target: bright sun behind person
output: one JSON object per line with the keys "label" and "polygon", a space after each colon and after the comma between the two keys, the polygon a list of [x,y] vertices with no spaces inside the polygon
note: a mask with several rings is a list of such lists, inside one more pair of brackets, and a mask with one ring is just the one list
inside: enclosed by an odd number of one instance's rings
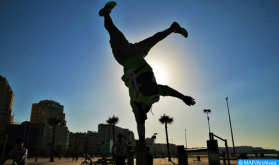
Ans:
{"label": "bright sun behind person", "polygon": [[167,73],[163,66],[164,65],[162,65],[158,63],[152,63],[151,67],[153,68],[153,72],[154,72],[157,84],[167,84],[167,76],[166,72]]}

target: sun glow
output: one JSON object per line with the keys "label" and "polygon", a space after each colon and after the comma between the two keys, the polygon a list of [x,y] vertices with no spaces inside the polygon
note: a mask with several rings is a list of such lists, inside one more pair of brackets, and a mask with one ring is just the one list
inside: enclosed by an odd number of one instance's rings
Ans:
{"label": "sun glow", "polygon": [[154,63],[156,64],[152,64],[153,71],[155,75],[157,83],[160,84],[166,84],[167,82],[167,73],[164,67],[162,67],[164,66],[158,63]]}

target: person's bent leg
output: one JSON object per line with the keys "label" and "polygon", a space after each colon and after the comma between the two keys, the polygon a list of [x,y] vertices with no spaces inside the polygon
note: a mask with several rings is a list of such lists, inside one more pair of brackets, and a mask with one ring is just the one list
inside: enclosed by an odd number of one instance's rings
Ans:
{"label": "person's bent leg", "polygon": [[184,102],[186,104],[190,106],[193,105],[195,105],[196,102],[195,101],[192,97],[188,96],[186,96],[175,90],[166,85],[162,85],[158,84],[159,94],[162,96],[169,96],[178,98]]}

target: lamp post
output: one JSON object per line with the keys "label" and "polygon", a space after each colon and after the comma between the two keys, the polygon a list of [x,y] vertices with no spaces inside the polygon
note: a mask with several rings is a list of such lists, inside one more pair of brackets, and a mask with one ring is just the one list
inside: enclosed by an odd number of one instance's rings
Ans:
{"label": "lamp post", "polygon": [[226,97],[227,106],[228,110],[229,119],[231,132],[232,140],[233,145],[234,155],[235,157],[235,149],[234,142],[232,129],[230,116],[229,109],[228,101],[228,97]]}
{"label": "lamp post", "polygon": [[205,109],[203,110],[205,114],[206,113],[207,113],[208,125],[209,129],[209,133],[210,133],[210,129],[209,120],[208,113],[211,113],[211,110],[209,109]]}

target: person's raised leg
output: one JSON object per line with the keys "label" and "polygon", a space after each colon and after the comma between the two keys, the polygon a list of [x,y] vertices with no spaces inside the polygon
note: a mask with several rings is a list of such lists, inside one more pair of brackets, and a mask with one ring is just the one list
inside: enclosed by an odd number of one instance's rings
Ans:
{"label": "person's raised leg", "polygon": [[186,104],[189,106],[194,105],[195,105],[196,102],[194,101],[196,100],[189,96],[186,96],[182,94],[174,89],[173,89],[166,85],[162,85],[158,84],[159,94],[162,96],[168,96],[175,97],[181,100]]}
{"label": "person's raised leg", "polygon": [[188,32],[183,28],[181,28],[179,24],[175,22],[169,27],[169,28],[163,31],[157,33],[151,37],[150,37],[139,42],[140,45],[146,54],[150,51],[150,49],[154,46],[159,42],[165,38],[169,35],[174,32],[174,33],[178,33],[185,37],[186,39],[188,36]]}

